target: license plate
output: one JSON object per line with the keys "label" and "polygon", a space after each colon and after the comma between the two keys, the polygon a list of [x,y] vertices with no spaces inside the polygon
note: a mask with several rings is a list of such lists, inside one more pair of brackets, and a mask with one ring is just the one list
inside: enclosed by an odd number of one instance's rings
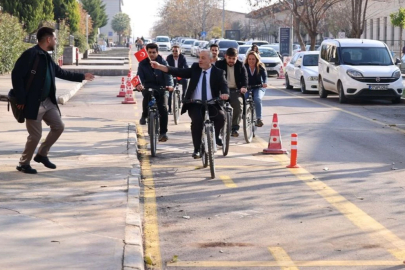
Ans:
{"label": "license plate", "polygon": [[274,68],[272,67],[267,67],[267,70],[274,70]]}
{"label": "license plate", "polygon": [[372,90],[386,90],[388,89],[388,85],[369,85],[369,89]]}

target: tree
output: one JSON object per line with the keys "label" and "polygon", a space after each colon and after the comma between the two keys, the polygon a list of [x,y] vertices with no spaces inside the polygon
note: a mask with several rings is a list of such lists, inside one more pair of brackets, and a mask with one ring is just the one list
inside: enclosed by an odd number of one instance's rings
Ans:
{"label": "tree", "polygon": [[400,51],[402,52],[402,31],[405,26],[405,8],[399,8],[398,12],[390,14],[390,18],[392,25],[399,27],[400,27]]}
{"label": "tree", "polygon": [[18,18],[22,24],[24,29],[29,33],[33,33],[37,30],[40,23],[45,20],[53,19],[53,3],[49,0],[27,0],[23,2],[14,0],[0,0],[0,4],[5,12],[9,13],[14,16]]}
{"label": "tree", "polygon": [[92,34],[93,28],[92,23],[93,25],[92,17],[87,18],[87,25],[86,24],[86,18],[89,14],[83,8],[82,4],[79,4],[79,11],[80,17],[78,31],[76,31],[85,36],[86,32],[86,26],[87,26],[89,35],[91,32]]}
{"label": "tree", "polygon": [[80,18],[80,14],[79,5],[77,1],[75,0],[53,0],[54,8],[54,19],[57,21],[64,19],[67,23],[69,25],[70,29],[72,32],[76,32],[78,29]]}
{"label": "tree", "polygon": [[119,36],[119,42],[121,45],[121,37],[126,31],[130,30],[130,17],[125,13],[117,13],[113,18],[111,22],[111,24],[113,31],[117,33]]}
{"label": "tree", "polygon": [[84,9],[91,17],[92,25],[92,29],[94,29],[89,38],[89,39],[94,41],[95,37],[96,37],[98,28],[100,28],[108,24],[108,17],[106,13],[106,6],[103,2],[102,0],[81,0]]}
{"label": "tree", "polygon": [[367,9],[368,4],[368,0],[351,0],[351,6],[352,10],[351,15],[351,23],[352,27],[350,36],[353,38],[360,38],[364,30],[364,26],[366,22],[365,20]]}

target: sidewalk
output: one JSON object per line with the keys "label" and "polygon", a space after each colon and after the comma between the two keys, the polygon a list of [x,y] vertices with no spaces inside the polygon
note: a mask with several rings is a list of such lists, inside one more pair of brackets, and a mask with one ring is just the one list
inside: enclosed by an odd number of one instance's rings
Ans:
{"label": "sidewalk", "polygon": [[[65,125],[65,131],[49,153],[49,159],[57,165],[57,170],[48,169],[32,160],[31,166],[39,171],[37,175],[29,175],[19,172],[15,169],[26,140],[27,134],[24,124],[18,124],[6,109],[7,103],[0,102],[0,203],[0,269],[26,270],[37,269],[84,269],[88,270],[111,269],[144,269],[140,212],[139,205],[139,164],[136,154],[136,137],[134,111],[134,105],[121,105],[122,98],[116,98],[122,77],[98,77],[83,88],[66,104],[60,107]],[[68,94],[78,84],[59,80],[57,84],[57,95]],[[0,76],[0,94],[6,94],[11,85],[10,77]],[[44,137],[50,129],[44,125]]]}

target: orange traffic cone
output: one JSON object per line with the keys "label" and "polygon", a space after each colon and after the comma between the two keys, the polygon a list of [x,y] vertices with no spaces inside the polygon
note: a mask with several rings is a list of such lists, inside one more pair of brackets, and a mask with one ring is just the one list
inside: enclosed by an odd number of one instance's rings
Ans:
{"label": "orange traffic cone", "polygon": [[125,81],[125,77],[122,77],[122,81],[121,79],[122,82],[120,88],[119,95],[118,93],[117,97],[125,97],[126,92]]}
{"label": "orange traffic cone", "polygon": [[122,101],[122,104],[136,104],[136,103],[133,96],[133,91],[131,86],[131,82],[127,82],[126,91],[126,93],[124,101]]}
{"label": "orange traffic cone", "polygon": [[283,154],[287,152],[285,149],[282,149],[282,144],[280,134],[280,129],[278,123],[278,119],[277,114],[273,114],[272,128],[271,128],[269,140],[268,147],[267,149],[263,149],[263,153],[266,154]]}
{"label": "orange traffic cone", "polygon": [[280,68],[277,79],[285,79],[284,71],[283,66],[280,66]]}

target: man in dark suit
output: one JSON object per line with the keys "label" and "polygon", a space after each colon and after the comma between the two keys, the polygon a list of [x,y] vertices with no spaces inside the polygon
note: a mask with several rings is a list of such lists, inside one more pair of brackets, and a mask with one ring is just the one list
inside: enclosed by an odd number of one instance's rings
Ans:
{"label": "man in dark suit", "polygon": [[229,48],[226,52],[225,59],[216,62],[215,66],[225,71],[226,76],[230,93],[230,103],[233,109],[232,130],[231,136],[235,137],[239,137],[238,131],[240,127],[240,122],[242,114],[243,108],[243,98],[241,94],[245,94],[247,91],[248,80],[247,71],[243,63],[237,59],[237,50],[234,48]]}
{"label": "man in dark suit", "polygon": [[[172,48],[172,54],[168,55],[166,59],[167,62],[170,67],[181,68],[187,68],[189,67],[187,63],[186,57],[182,54],[179,45],[173,45]],[[176,85],[176,83],[179,83],[182,85],[183,92],[182,93],[182,98],[184,98],[184,96],[187,86],[187,79],[183,79],[183,78],[178,82],[176,78],[174,78],[174,85]],[[172,93],[174,92],[169,92],[168,105],[168,112],[170,115],[171,111],[172,99]]]}
{"label": "man in dark suit", "polygon": [[[225,79],[224,72],[211,64],[212,56],[208,50],[204,50],[200,52],[199,63],[194,63],[190,68],[182,69],[165,66],[153,61],[151,62],[152,68],[158,69],[174,76],[178,76],[184,78],[191,78],[185,95],[185,99],[203,100],[205,98],[208,100],[219,97],[223,100],[227,100],[229,97],[229,90]],[[200,157],[201,134],[202,134],[204,117],[204,108],[201,104],[189,103],[182,106],[182,114],[187,111],[192,121],[191,125],[192,137],[194,147],[194,151],[192,157],[196,159]],[[222,141],[219,137],[220,131],[224,125],[225,119],[225,115],[222,109],[218,104],[209,106],[210,119],[214,122],[216,142],[218,145],[222,146]]]}

